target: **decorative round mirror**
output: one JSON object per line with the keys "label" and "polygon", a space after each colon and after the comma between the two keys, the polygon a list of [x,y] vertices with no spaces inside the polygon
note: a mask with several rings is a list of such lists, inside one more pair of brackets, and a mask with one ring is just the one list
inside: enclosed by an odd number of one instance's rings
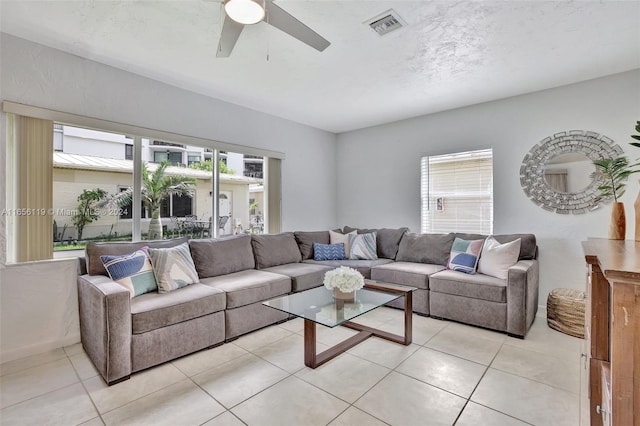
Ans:
{"label": "decorative round mirror", "polygon": [[596,168],[592,163],[596,159],[613,158],[623,155],[622,149],[607,137],[594,132],[573,130],[568,132],[560,132],[544,139],[532,148],[523,160],[520,172],[520,182],[525,193],[535,204],[540,205],[543,209],[561,214],[581,214],[597,208],[601,201],[598,196],[597,187],[601,184],[591,177]]}

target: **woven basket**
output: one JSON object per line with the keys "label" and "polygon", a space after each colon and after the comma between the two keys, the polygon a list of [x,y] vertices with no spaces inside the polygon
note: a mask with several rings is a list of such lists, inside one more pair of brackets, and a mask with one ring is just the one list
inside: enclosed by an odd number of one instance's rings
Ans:
{"label": "woven basket", "polygon": [[549,294],[547,301],[547,320],[549,327],[564,333],[575,337],[584,338],[585,316],[585,297],[584,292],[572,289],[554,289]]}

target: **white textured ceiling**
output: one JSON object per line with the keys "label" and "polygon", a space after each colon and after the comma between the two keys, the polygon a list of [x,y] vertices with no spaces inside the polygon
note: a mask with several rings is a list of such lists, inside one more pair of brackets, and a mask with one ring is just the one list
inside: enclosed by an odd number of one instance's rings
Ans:
{"label": "white textured ceiling", "polygon": [[[322,54],[264,23],[246,27],[229,59],[215,57],[223,14],[220,2],[199,0],[165,1],[19,1],[1,0],[1,31],[206,95],[333,132],[340,132],[572,83],[640,67],[640,1],[372,1],[280,0],[276,3],[333,43]],[[393,7],[409,26],[381,37],[364,25],[365,21]]]}

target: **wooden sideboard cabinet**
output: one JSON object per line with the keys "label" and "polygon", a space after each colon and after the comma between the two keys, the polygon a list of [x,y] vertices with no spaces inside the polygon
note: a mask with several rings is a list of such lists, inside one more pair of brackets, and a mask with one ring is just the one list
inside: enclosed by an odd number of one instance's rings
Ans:
{"label": "wooden sideboard cabinet", "polygon": [[587,266],[586,312],[585,323],[585,341],[586,371],[588,375],[588,393],[590,425],[595,426],[603,425],[626,426],[640,426],[640,242],[626,240],[588,239],[583,245]]}

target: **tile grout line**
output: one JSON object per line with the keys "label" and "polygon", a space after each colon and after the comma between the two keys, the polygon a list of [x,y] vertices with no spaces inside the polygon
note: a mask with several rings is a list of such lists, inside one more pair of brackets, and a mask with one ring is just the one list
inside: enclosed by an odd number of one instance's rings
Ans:
{"label": "tile grout line", "polygon": [[[501,351],[507,347],[543,355],[558,359],[564,358],[544,353],[539,350],[520,347],[513,344],[506,339],[502,340],[498,349],[487,365],[436,349],[426,346],[453,323],[446,321],[445,325],[437,331],[422,344],[416,344],[417,349],[410,354],[394,367],[390,368],[360,356],[347,352],[345,352],[352,356],[390,370],[374,384],[366,389],[354,402],[350,403],[326,390],[295,375],[304,370],[304,367],[292,372],[285,370],[254,352],[266,347],[280,343],[286,338],[296,335],[301,335],[296,332],[280,327],[290,334],[258,347],[249,350],[241,346],[235,345],[240,349],[249,353],[268,364],[286,373],[283,378],[229,408],[226,407],[194,381],[193,377],[211,369],[206,369],[193,375],[189,376],[170,361],[168,363],[184,376],[182,379],[112,409],[104,413],[100,413],[85,384],[85,380],[81,379],[79,371],[70,359],[84,352],[75,353],[72,355],[62,348],[64,356],[58,359],[52,360],[7,374],[6,376],[26,371],[66,359],[71,365],[78,382],[70,384],[24,400],[3,408],[8,408],[75,385],[79,382],[92,404],[98,417],[104,423],[103,414],[107,414],[154,394],[178,383],[186,378],[199,389],[203,391],[225,410],[204,423],[214,419],[227,412],[244,424],[247,424],[230,410],[286,380],[292,376],[337,399],[346,403],[347,407],[334,417],[329,423],[337,419],[352,407],[386,424],[387,423],[354,405],[376,386],[394,372],[459,397],[459,395],[398,371],[397,368],[422,348],[439,352],[466,361],[483,366],[484,370],[482,375],[467,398],[462,397],[465,401],[454,422],[456,424],[471,402],[480,406],[524,423],[531,424],[523,420],[488,406],[472,401],[473,396],[490,369],[516,377],[532,381],[574,395],[580,394],[544,382],[504,370],[493,366]],[[102,381],[102,377],[98,375],[85,379],[89,380],[97,377]],[[396,321],[392,318],[382,324]],[[478,336],[490,341],[493,340],[482,336]],[[97,417],[92,417],[88,422]]]}
{"label": "tile grout line", "polygon": [[[63,347],[63,350],[77,377],[81,386],[89,400],[94,408],[96,413],[102,424],[106,424],[99,410],[87,389],[85,384],[75,366],[71,360],[70,356]],[[98,377],[102,378],[98,372]],[[83,350],[84,353],[84,347]],[[85,423],[87,422],[82,422]]]}
{"label": "tile grout line", "polygon": [[474,394],[482,381],[491,367],[491,364],[494,362],[500,351],[504,345],[504,340],[492,358],[488,365],[486,365],[485,369],[482,375],[476,384],[466,400],[464,405],[462,409],[458,414],[453,424],[455,425],[459,420],[470,401],[471,402],[475,402],[470,400]]}

